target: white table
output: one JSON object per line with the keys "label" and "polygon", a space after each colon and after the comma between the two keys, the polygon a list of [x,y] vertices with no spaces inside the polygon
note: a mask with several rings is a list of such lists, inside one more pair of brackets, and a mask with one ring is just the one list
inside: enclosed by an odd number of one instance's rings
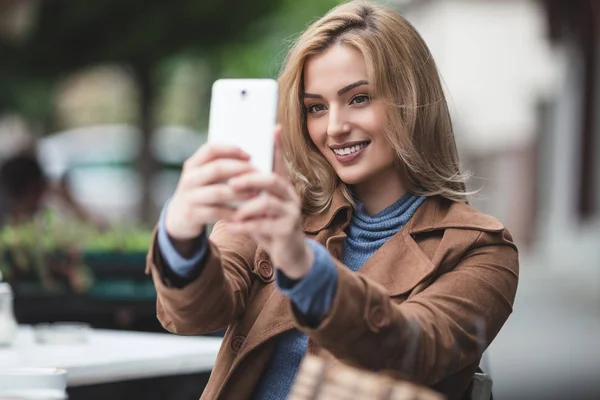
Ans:
{"label": "white table", "polygon": [[70,387],[135,379],[203,372],[209,372],[213,367],[222,339],[211,337],[186,337],[165,333],[150,333],[104,330],[92,330],[87,343],[63,345],[47,344],[39,344],[35,342],[33,329],[29,326],[21,326],[15,343],[10,347],[0,347],[0,368],[29,367],[59,367],[68,370],[68,383]]}

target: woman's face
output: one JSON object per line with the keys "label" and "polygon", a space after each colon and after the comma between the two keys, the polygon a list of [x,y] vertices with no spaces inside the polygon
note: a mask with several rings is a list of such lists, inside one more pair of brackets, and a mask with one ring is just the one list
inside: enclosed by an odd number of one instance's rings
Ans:
{"label": "woman's face", "polygon": [[386,124],[386,108],[383,101],[373,96],[374,88],[368,81],[367,68],[362,54],[349,46],[335,45],[324,52],[308,59],[305,65],[304,78],[304,102],[308,132],[312,141],[332,166],[342,181],[350,185],[359,185],[382,175],[397,175],[394,164],[395,152],[384,137],[384,128]]}

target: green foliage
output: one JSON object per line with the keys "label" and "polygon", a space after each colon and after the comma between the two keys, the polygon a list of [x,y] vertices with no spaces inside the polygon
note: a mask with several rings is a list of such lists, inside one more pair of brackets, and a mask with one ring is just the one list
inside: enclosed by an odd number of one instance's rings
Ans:
{"label": "green foliage", "polygon": [[157,72],[159,84],[159,92],[156,107],[157,113],[156,120],[161,126],[173,125],[190,127],[201,131],[206,129],[205,117],[208,117],[198,110],[208,109],[208,103],[211,83],[209,79],[208,70],[209,66],[207,62],[200,57],[191,55],[178,55],[162,62]]}
{"label": "green foliage", "polygon": [[[165,86],[164,71],[180,71],[182,63],[189,66],[190,59],[204,59],[197,69],[197,75],[209,75],[200,82],[209,82],[219,77],[276,77],[291,40],[310,23],[341,2],[340,0],[230,0],[212,1],[190,0],[127,0],[96,0],[91,2],[77,1],[41,1],[33,30],[25,42],[16,44],[0,42],[0,111],[16,111],[30,121],[41,123],[55,130],[52,106],[54,87],[63,78],[73,73],[98,64],[115,64],[134,69],[141,64],[154,69],[153,76],[159,87],[157,94],[161,96],[160,89]],[[205,125],[209,91],[206,84],[198,89],[203,99],[198,99],[189,93],[196,83],[186,86],[176,85],[182,87],[186,94],[164,93],[167,103],[158,119],[181,124],[190,124],[198,128]],[[179,109],[195,107],[203,109],[190,112]],[[210,73],[203,65],[205,61],[210,65]]]}
{"label": "green foliage", "polygon": [[[232,41],[223,44],[210,54],[208,61],[211,66],[211,75],[209,80],[213,81],[219,78],[277,78],[290,46],[303,30],[307,28],[309,24],[321,17],[332,8],[344,1],[338,0],[306,0],[302,1],[288,0],[282,0],[277,13],[268,16],[251,25],[248,30],[252,40]],[[198,110],[200,119],[204,127],[208,124],[208,106]],[[206,91],[203,104],[209,104],[210,92]]]}
{"label": "green foliage", "polygon": [[151,231],[133,226],[114,226],[102,232],[92,225],[62,218],[47,209],[39,219],[18,225],[6,225],[0,231],[0,271],[6,281],[17,280],[23,276],[36,276],[48,289],[55,285],[52,276],[61,275],[69,280],[74,290],[86,290],[92,284],[92,273],[83,261],[86,253],[124,254],[133,253],[137,254],[147,252],[152,235]]}
{"label": "green foliage", "polygon": [[36,122],[43,122],[51,118],[53,86],[66,76],[87,67],[99,64],[118,64],[127,66],[133,70],[141,68],[152,69],[169,57],[185,53],[208,54],[221,45],[243,37],[249,38],[247,30],[248,25],[273,11],[279,4],[279,0],[226,0],[212,1],[190,0],[96,0],[92,1],[39,1],[33,29],[25,41],[16,43],[0,41],[0,112],[14,111]]}
{"label": "green foliage", "polygon": [[288,50],[293,41],[308,25],[324,15],[332,8],[344,1],[337,0],[306,0],[302,1],[288,0],[283,0],[277,14],[270,16],[250,27],[251,35],[256,39],[251,42],[231,42],[220,47],[215,60],[218,64],[216,71],[220,77],[237,77],[244,78],[267,77],[276,78]]}
{"label": "green foliage", "polygon": [[101,232],[95,232],[95,234],[89,236],[84,244],[83,248],[85,252],[121,253],[146,253],[150,245],[152,235],[151,231],[134,226],[124,225],[120,226],[116,226],[107,231]]}
{"label": "green foliage", "polygon": [[28,60],[37,62],[30,67],[49,72],[69,71],[97,63],[113,62],[154,63],[170,55],[188,51],[205,51],[246,34],[246,26],[278,6],[278,0],[222,0],[218,1],[174,0],[166,2],[162,0],[96,0],[92,2],[42,2],[36,29],[21,54]]}

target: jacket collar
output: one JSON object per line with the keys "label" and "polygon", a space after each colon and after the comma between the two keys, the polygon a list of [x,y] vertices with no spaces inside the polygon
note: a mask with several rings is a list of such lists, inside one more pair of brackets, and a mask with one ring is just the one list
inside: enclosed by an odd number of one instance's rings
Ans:
{"label": "jacket collar", "polygon": [[303,228],[305,233],[316,233],[331,226],[339,213],[345,213],[343,216],[343,220],[344,224],[350,221],[352,214],[352,206],[343,195],[340,187],[338,186],[335,191],[330,206],[323,212],[319,214],[305,214],[303,218]]}
{"label": "jacket collar", "polygon": [[[454,228],[459,229],[469,229],[493,232],[498,232],[504,230],[504,225],[495,218],[479,212],[466,203],[455,202],[439,196],[432,196],[427,199],[418,209],[405,228],[410,235],[421,233]],[[318,214],[306,214],[303,219],[303,228],[306,233],[316,233],[331,226],[336,221],[340,221],[345,225],[350,222],[353,210],[351,205],[338,187],[334,193],[331,204],[325,212]],[[340,219],[336,218],[340,213]]]}

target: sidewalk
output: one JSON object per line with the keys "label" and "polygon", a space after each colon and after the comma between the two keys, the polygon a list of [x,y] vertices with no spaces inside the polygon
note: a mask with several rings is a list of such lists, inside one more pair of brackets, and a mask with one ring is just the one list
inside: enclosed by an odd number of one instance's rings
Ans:
{"label": "sidewalk", "polygon": [[[600,399],[600,304],[596,293],[589,293],[589,285],[578,285],[572,281],[568,282],[556,275],[548,274],[545,268],[522,265],[519,289],[513,313],[488,351],[490,369],[494,383],[494,400],[543,399]],[[588,279],[598,279],[596,275]]]}

